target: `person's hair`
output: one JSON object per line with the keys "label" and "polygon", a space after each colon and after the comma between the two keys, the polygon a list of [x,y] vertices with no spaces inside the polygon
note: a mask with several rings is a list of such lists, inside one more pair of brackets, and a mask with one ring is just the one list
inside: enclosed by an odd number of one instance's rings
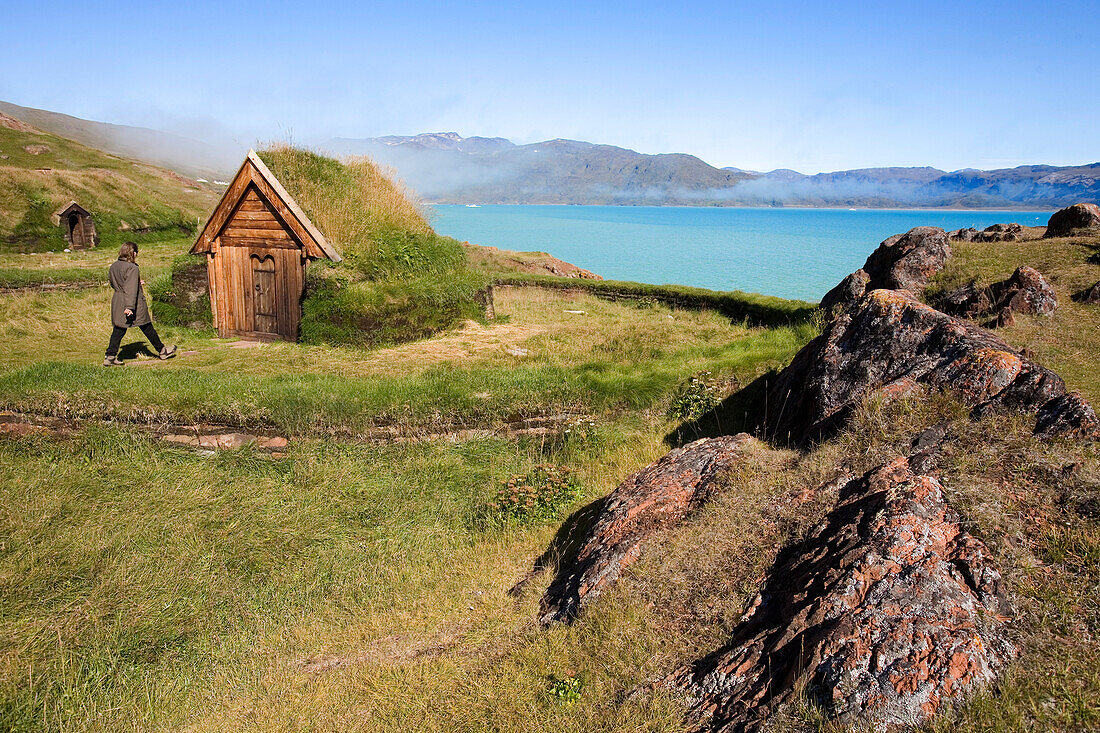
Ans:
{"label": "person's hair", "polygon": [[133,263],[136,261],[136,257],[138,250],[138,246],[132,242],[124,242],[120,247],[118,258],[120,260],[124,260]]}

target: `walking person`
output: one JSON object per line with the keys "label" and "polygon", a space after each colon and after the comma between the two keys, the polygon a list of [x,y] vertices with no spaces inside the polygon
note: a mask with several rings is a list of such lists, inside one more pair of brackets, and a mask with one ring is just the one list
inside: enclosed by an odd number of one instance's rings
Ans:
{"label": "walking person", "polygon": [[128,328],[134,326],[139,327],[156,351],[159,359],[165,360],[176,355],[177,346],[165,346],[153,326],[142,288],[142,284],[136,259],[138,248],[135,243],[125,242],[120,247],[118,259],[109,267],[109,282],[114,291],[111,306],[113,330],[104,360],[104,366],[115,366],[124,364],[117,356],[123,338]]}

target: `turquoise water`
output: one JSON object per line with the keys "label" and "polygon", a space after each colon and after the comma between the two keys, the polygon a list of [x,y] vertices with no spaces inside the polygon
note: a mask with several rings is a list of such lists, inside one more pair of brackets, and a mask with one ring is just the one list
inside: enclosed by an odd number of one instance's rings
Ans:
{"label": "turquoise water", "polygon": [[924,224],[949,230],[972,226],[980,229],[995,223],[1045,224],[1051,211],[845,210],[831,209],[575,206],[487,206],[476,207],[435,205],[433,223],[438,232],[465,241],[521,251],[541,250],[610,279],[691,285],[720,290],[741,290],[816,301],[844,276],[861,266],[870,252],[886,237]]}

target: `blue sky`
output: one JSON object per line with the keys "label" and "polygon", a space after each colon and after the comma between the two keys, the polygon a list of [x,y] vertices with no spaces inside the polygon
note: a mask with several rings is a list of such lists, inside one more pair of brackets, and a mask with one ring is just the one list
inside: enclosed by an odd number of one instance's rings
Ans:
{"label": "blue sky", "polygon": [[0,50],[0,99],[99,120],[149,126],[201,137],[230,135],[245,142],[289,138],[309,144],[334,136],[357,137],[437,131],[507,137],[519,143],[561,137],[618,145],[646,152],[690,152],[715,165],[767,170],[783,166],[806,172],[886,165],[995,168],[1029,163],[1078,164],[1100,160],[1100,96],[1095,93],[1100,51],[1094,37],[1100,16],[1099,2],[994,2],[672,3],[498,3],[209,2],[169,3],[36,2],[0,0],[6,30]]}

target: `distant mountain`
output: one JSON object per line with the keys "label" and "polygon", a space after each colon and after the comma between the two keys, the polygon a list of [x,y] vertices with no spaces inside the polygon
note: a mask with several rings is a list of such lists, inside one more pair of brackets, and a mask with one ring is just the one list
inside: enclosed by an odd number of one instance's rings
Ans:
{"label": "distant mountain", "polygon": [[[1055,208],[1078,202],[1100,203],[1100,163],[1067,167],[1036,165],[988,171],[969,169],[948,172],[928,167],[862,169],[807,175],[788,169],[759,172],[732,167],[717,169],[691,154],[644,154],[614,146],[559,139],[520,146],[500,137],[464,137],[452,131],[405,136],[329,139],[316,147],[335,155],[368,155],[391,168],[427,201],[443,203],[568,204],[855,207]],[[143,128],[88,121],[66,115],[0,102],[0,111],[38,128],[117,155],[143,159],[192,177],[225,178],[235,170],[247,148],[229,141],[198,140]]]}
{"label": "distant mountain", "polygon": [[247,145],[242,149],[227,142],[215,144],[146,128],[91,121],[51,111],[25,107],[0,101],[0,112],[28,123],[38,129],[111,154],[143,160],[188,176],[210,179],[227,177],[235,171],[247,152]]}
{"label": "distant mountain", "polygon": [[694,156],[683,154],[648,155],[617,147],[569,140],[555,140],[520,146],[501,138],[464,138],[454,132],[362,139],[336,138],[323,147],[339,155],[368,155],[393,169],[428,200],[441,203],[644,204],[736,206],[931,207],[988,208],[1059,207],[1082,201],[1100,202],[1100,163],[1073,167],[1031,166],[988,171],[970,169],[948,172],[929,167],[863,169],[806,175],[785,168],[764,173],[731,167],[717,169]]}
{"label": "distant mountain", "polygon": [[648,155],[613,146],[559,139],[519,146],[501,138],[463,138],[454,133],[439,133],[413,136],[358,139],[336,138],[323,147],[339,155],[368,155],[384,165],[392,166],[409,185],[430,201],[453,203],[632,204],[680,204],[701,203],[712,190],[723,190],[751,177],[746,173],[716,169],[693,155],[679,154]]}

